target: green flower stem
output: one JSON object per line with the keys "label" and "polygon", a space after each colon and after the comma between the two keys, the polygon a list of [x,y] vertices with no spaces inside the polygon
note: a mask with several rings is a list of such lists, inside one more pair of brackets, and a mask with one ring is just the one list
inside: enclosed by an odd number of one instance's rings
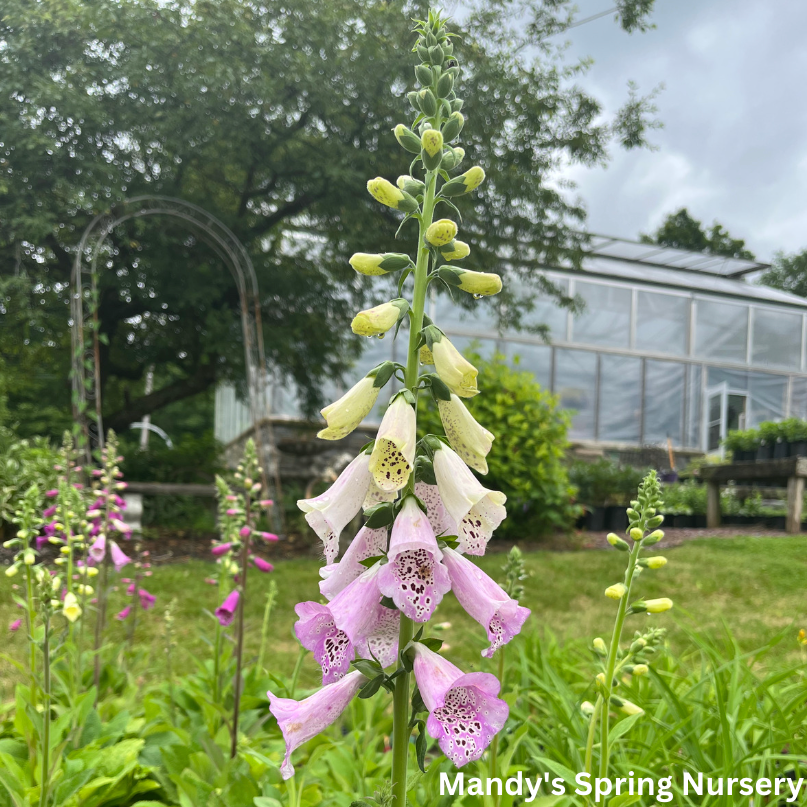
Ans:
{"label": "green flower stem", "polygon": [[636,541],[630,553],[628,566],[625,575],[626,592],[620,600],[606,667],[603,701],[604,700],[601,739],[600,778],[606,778],[609,765],[609,722],[608,715],[610,700],[613,689],[613,681],[617,664],[617,655],[624,623],[626,617],[632,582],[641,548],[641,541]]}
{"label": "green flower stem", "polygon": [[[235,758],[237,754],[241,695],[242,691],[242,675],[244,640],[244,613],[246,602],[248,569],[251,538],[251,533],[243,541],[240,566],[240,581],[239,585],[240,595],[238,605],[237,624],[236,659],[236,670],[234,684],[234,695],[233,720],[231,738],[231,759]],[[246,526],[251,528],[251,503],[248,491],[245,496]]]}
{"label": "green flower stem", "polygon": [[[494,779],[497,778],[498,751],[500,732],[496,732],[491,743],[490,758],[490,777]],[[498,679],[503,690],[504,690],[505,656],[506,646],[502,646],[498,651]],[[499,807],[501,797],[499,793],[493,795],[495,807]]]}
{"label": "green flower stem", "polygon": [[44,704],[42,742],[41,758],[40,807],[46,807],[48,800],[50,779],[49,764],[50,727],[51,715],[51,687],[50,664],[50,621],[49,612],[46,612],[44,627],[43,654],[43,682]]}
{"label": "green flower stem", "polygon": [[[435,201],[437,171],[428,171],[426,175],[426,186],[419,229],[418,251],[414,275],[414,286],[411,312],[409,340],[405,377],[406,387],[416,395],[419,365],[419,354],[418,343],[423,325],[428,280],[429,250],[425,242],[425,233],[433,220]],[[405,672],[396,678],[393,699],[392,776],[392,807],[405,807],[409,742],[411,731],[409,724],[410,674]],[[414,626],[412,621],[401,613],[398,644],[400,652],[411,642],[414,632]],[[410,477],[410,486],[414,487],[414,478]]]}
{"label": "green flower stem", "polygon": [[300,648],[293,672],[292,679],[289,688],[289,698],[294,699],[303,662],[307,652],[306,648],[301,645]]}
{"label": "green flower stem", "polygon": [[36,645],[34,639],[35,622],[36,612],[33,585],[33,571],[31,565],[26,565],[27,622],[29,650],[29,669],[31,681],[31,705],[36,710],[38,699],[37,692],[36,669]]}
{"label": "green flower stem", "polygon": [[593,715],[591,715],[587,740],[585,758],[585,772],[590,774],[592,771],[593,749],[597,723],[601,714],[603,705],[603,696],[599,694],[595,703]]}

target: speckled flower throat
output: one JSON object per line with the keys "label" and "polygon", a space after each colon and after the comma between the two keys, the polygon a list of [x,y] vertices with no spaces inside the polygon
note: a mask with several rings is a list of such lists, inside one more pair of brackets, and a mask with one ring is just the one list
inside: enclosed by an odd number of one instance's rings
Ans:
{"label": "speckled flower throat", "polygon": [[[468,293],[476,299],[498,293],[503,285],[498,275],[467,270],[456,264],[469,256],[472,248],[459,239],[457,200],[482,185],[486,173],[476,164],[460,173],[466,152],[457,143],[465,122],[456,88],[461,65],[442,16],[430,11],[428,19],[417,23],[415,76],[420,88],[407,94],[414,120],[394,127],[394,138],[412,157],[410,172],[393,182],[381,176],[368,181],[368,191],[377,202],[402,213],[401,238],[417,235],[412,252],[355,253],[350,266],[367,277],[397,274],[397,298],[356,314],[352,331],[363,336],[407,335],[406,363],[382,362],[321,413],[327,422],[318,437],[336,441],[348,435],[376,408],[381,390],[394,385],[377,434],[324,494],[297,503],[322,542],[326,562],[319,587],[322,600],[297,604],[296,636],[322,667],[322,689],[301,702],[268,694],[286,743],[283,778],[294,775],[291,756],[295,749],[336,720],[354,696],[371,697],[382,691],[393,695],[393,727],[389,805],[404,807],[410,749],[422,769],[430,737],[457,767],[480,758],[509,716],[496,676],[485,672],[464,673],[439,653],[443,642],[428,635],[429,623],[443,598],[452,594],[486,633],[490,646],[481,654],[488,658],[518,634],[529,613],[466,556],[481,556],[506,514],[504,493],[485,488],[474,473],[484,475],[494,436],[475,420],[463,401],[479,394],[476,371],[424,312],[427,293],[432,283],[451,295]],[[417,439],[417,402],[420,395],[429,396],[438,409],[445,433]],[[361,510],[366,523],[338,560],[341,532]]]}

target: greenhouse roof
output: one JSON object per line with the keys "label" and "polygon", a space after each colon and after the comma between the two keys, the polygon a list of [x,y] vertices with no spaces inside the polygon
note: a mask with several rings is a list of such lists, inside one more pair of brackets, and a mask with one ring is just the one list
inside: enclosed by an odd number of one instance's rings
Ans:
{"label": "greenhouse roof", "polygon": [[746,274],[766,270],[769,265],[761,262],[706,255],[702,253],[663,247],[604,236],[591,236],[591,245],[580,269],[585,273],[633,281],[642,281],[653,284],[740,298],[807,308],[807,299],[769,287],[750,283],[743,279]]}

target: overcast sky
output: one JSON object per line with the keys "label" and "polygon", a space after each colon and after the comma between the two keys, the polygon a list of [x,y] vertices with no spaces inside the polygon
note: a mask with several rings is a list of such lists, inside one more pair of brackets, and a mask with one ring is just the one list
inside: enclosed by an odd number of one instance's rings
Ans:
{"label": "overcast sky", "polygon": [[[626,82],[633,77],[645,93],[661,82],[666,86],[656,102],[665,128],[651,134],[658,151],[615,151],[608,169],[570,169],[588,209],[590,232],[633,238],[656,228],[667,215],[683,206],[708,225],[717,219],[736,237],[744,238],[759,260],[768,260],[776,250],[794,251],[807,247],[807,2],[803,0],[656,0],[655,30],[627,36],[609,15],[558,35],[571,41],[570,56],[591,56],[596,62],[581,83],[614,112],[626,97]],[[577,0],[580,20],[616,5],[610,0]]]}

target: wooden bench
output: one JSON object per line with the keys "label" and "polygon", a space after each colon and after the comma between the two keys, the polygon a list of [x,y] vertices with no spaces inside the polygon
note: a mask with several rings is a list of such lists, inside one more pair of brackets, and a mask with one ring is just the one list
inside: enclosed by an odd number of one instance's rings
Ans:
{"label": "wooden bench", "polygon": [[735,463],[701,468],[700,474],[707,486],[707,528],[719,527],[721,522],[720,497],[720,487],[731,481],[738,482],[780,482],[787,487],[787,501],[786,532],[798,534],[801,530],[803,496],[807,471],[807,457],[788,458]]}

